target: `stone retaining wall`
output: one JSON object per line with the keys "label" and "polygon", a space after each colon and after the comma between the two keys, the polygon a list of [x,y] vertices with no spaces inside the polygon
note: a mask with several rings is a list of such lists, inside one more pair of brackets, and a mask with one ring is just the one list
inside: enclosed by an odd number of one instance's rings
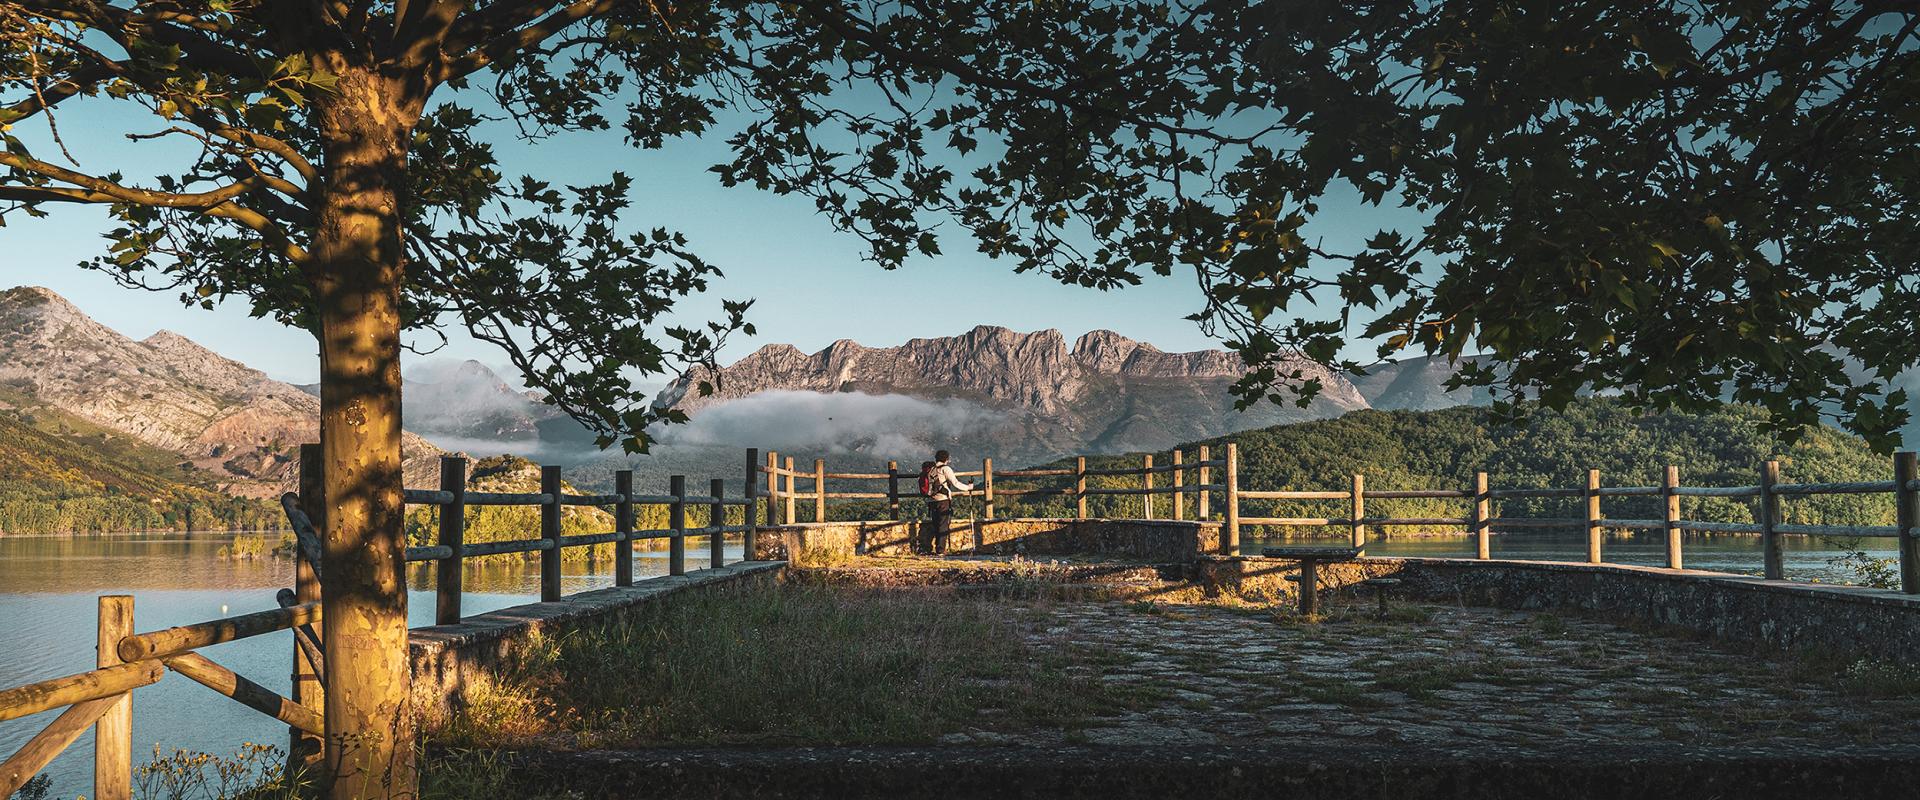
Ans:
{"label": "stone retaining wall", "polygon": [[[947,551],[957,554],[1052,556],[1073,555],[1160,561],[1184,561],[1219,550],[1220,524],[1216,522],[1088,519],[1007,519],[1003,520],[956,520],[947,533]],[[790,524],[759,529],[754,558],[765,560],[825,560],[863,555],[911,555],[914,536],[927,523],[910,521],[848,522]]]}
{"label": "stone retaining wall", "polygon": [[463,700],[467,686],[511,665],[532,637],[557,635],[588,624],[600,624],[647,605],[688,591],[709,591],[772,584],[784,568],[785,563],[747,561],[716,569],[697,570],[681,576],[666,576],[639,581],[631,587],[616,587],[579,593],[553,602],[530,603],[470,617],[457,624],[417,628],[410,631],[409,646],[413,702],[424,729],[430,730],[448,718]]}
{"label": "stone retaining wall", "polygon": [[[1775,580],[1713,572],[1616,565],[1492,560],[1371,557],[1319,567],[1320,588],[1336,590],[1374,577],[1398,577],[1403,583],[1390,591],[1390,596],[1471,605],[1533,610],[1564,609],[1595,613],[1632,622],[1680,627],[1722,639],[1787,652],[1812,650],[1913,662],[1920,659],[1920,598],[1890,590]],[[1215,556],[1198,559],[1195,578],[1210,592],[1238,591],[1288,597],[1298,589],[1286,576],[1297,573],[1297,565],[1289,559]]]}
{"label": "stone retaining wall", "polygon": [[1920,777],[1920,752],[1868,744],[1820,750],[1787,747],[1699,748],[1683,742],[1630,746],[1545,746],[1526,751],[1461,747],[1453,751],[1338,742],[1276,749],[1228,745],[1137,747],[870,747],[663,749],[643,751],[519,752],[507,759],[517,789],[592,799],[727,798],[864,800],[1054,798],[1097,800],[1166,800],[1170,798],[1243,798],[1247,800],[1591,800],[1740,798],[1744,800],[1880,800],[1909,796]]}

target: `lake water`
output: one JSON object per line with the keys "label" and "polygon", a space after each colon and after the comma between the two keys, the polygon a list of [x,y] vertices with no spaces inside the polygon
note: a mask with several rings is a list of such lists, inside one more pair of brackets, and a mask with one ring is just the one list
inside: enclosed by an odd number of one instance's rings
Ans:
{"label": "lake water", "polygon": [[[217,554],[233,537],[229,533],[0,538],[0,689],[92,669],[97,595],[133,594],[137,630],[146,631],[275,607],[274,593],[291,584],[291,562],[285,559],[227,560]],[[137,764],[155,747],[230,754],[247,741],[285,746],[286,727],[171,672],[161,682],[134,692],[134,745]],[[538,568],[531,563],[508,562],[468,569],[463,610],[473,615],[538,599]],[[207,648],[205,655],[277,692],[288,692],[291,657],[289,635],[280,633]],[[1684,545],[1688,567],[1755,574],[1761,569],[1757,536],[1689,534]],[[1498,558],[1584,561],[1584,534],[1571,531],[1525,533],[1493,537],[1493,555]],[[1814,537],[1785,538],[1787,575],[1799,579],[1845,582],[1853,576],[1828,562],[1844,553]],[[54,798],[91,794],[91,734],[86,735],[53,762]],[[1472,544],[1461,536],[1388,539],[1368,545],[1370,554],[1449,557],[1472,556]],[[1610,535],[1603,546],[1607,561],[1664,566],[1664,542],[1660,534]],[[564,588],[568,594],[612,585],[611,563],[566,562]],[[60,712],[54,711],[0,724],[0,758],[10,754]],[[415,626],[432,623],[432,571],[418,567],[411,572],[410,619]],[[643,578],[667,574],[666,552],[636,553],[636,572]],[[696,568],[704,563],[704,541],[689,541],[689,563]],[[1248,552],[1284,540],[1247,537],[1242,548]],[[727,559],[741,557],[735,546]]]}
{"label": "lake water", "polygon": [[[116,535],[88,537],[0,537],[0,689],[93,669],[97,595],[130,593],[135,599],[135,626],[141,632],[277,607],[274,593],[292,585],[292,561],[282,558],[231,561],[218,554],[234,537],[233,533]],[[135,764],[145,763],[156,746],[169,753],[178,747],[226,756],[248,741],[285,747],[287,727],[171,671],[159,683],[134,691],[133,732]],[[471,615],[539,600],[538,564],[493,556],[470,568],[464,578],[463,612]],[[202,654],[278,693],[290,691],[291,635],[279,633],[208,647]],[[54,798],[91,795],[92,741],[90,731],[51,764]],[[563,588],[569,594],[613,585],[612,562],[564,562]],[[433,624],[433,571],[418,566],[410,570],[409,619],[414,626]],[[0,723],[0,760],[10,755],[61,712],[57,710]],[[635,553],[636,578],[668,574],[667,551]],[[688,541],[689,568],[703,568],[707,555],[704,538]],[[727,550],[729,562],[741,558],[738,545]]]}

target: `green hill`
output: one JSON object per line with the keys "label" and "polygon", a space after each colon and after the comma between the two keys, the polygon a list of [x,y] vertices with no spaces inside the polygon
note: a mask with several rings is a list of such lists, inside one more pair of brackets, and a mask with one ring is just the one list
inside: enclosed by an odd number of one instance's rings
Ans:
{"label": "green hill", "polygon": [[[1190,444],[1183,448],[1191,460],[1198,444],[1210,445],[1217,458],[1228,438],[1239,443],[1242,488],[1252,489],[1342,490],[1355,472],[1365,474],[1368,489],[1467,488],[1475,471],[1486,470],[1493,488],[1580,487],[1586,468],[1600,469],[1604,486],[1657,485],[1665,464],[1679,466],[1683,484],[1701,486],[1754,485],[1762,461],[1778,455],[1787,482],[1869,481],[1891,479],[1891,459],[1872,452],[1862,440],[1825,426],[1788,446],[1760,430],[1766,412],[1749,406],[1728,406],[1710,413],[1638,413],[1602,398],[1579,401],[1562,412],[1536,410],[1520,427],[1495,424],[1484,407],[1458,407],[1432,411],[1355,411],[1336,419],[1281,425]],[[1893,505],[1889,494],[1785,499],[1782,511],[1792,523],[1893,524]],[[1377,500],[1368,503],[1368,515],[1459,516],[1465,511],[1463,501]],[[1687,498],[1684,512],[1691,519],[1738,522],[1752,519],[1748,501],[1723,498]],[[1284,516],[1343,516],[1339,502],[1248,502],[1244,514]],[[1507,516],[1578,516],[1577,500],[1505,500],[1497,513]],[[1608,517],[1659,518],[1657,498],[1608,498],[1603,506]],[[1089,511],[1097,515],[1138,515],[1139,498],[1099,497]],[[1066,513],[1068,503],[1055,501],[1025,508],[1002,502],[1002,515]],[[1090,469],[1138,466],[1140,454],[1089,458]],[[1138,486],[1137,477],[1090,480],[1098,486]],[[1048,484],[1008,481],[999,484],[1007,487]],[[1155,498],[1163,517],[1169,500]],[[1072,466],[1068,459],[1047,466]]]}
{"label": "green hill", "polygon": [[277,506],[261,500],[228,496],[196,470],[181,465],[177,456],[51,408],[27,402],[14,394],[0,394],[0,535],[160,530],[275,529],[283,525]]}

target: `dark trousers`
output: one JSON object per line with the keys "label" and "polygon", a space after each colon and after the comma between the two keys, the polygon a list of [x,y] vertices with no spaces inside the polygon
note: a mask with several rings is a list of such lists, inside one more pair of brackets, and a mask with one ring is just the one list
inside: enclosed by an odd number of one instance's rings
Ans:
{"label": "dark trousers", "polygon": [[929,514],[929,521],[926,525],[923,544],[919,549],[922,554],[944,554],[946,537],[952,518],[952,503],[950,499],[930,501],[927,506]]}

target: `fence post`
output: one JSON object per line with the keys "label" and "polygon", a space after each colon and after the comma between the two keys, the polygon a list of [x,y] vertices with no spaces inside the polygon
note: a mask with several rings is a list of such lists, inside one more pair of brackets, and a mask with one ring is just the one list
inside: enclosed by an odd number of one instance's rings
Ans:
{"label": "fence post", "polygon": [[[1210,463],[1210,446],[1203,445],[1199,447],[1198,456],[1201,463],[1198,478],[1202,487],[1211,486],[1212,473]],[[1196,519],[1207,520],[1211,519],[1210,489],[1202,488],[1199,495]]]}
{"label": "fence post", "polygon": [[[709,513],[708,527],[717,529],[724,527],[726,515],[724,502],[725,484],[724,479],[710,479],[710,495],[713,499]],[[724,553],[724,533],[716,529],[709,537],[709,568],[719,569],[725,566]]]}
{"label": "fence post", "polygon": [[1598,493],[1600,486],[1600,474],[1598,469],[1588,469],[1586,477],[1586,482],[1583,492],[1584,510],[1587,544],[1587,562],[1595,564],[1602,563],[1602,545],[1603,529],[1601,525],[1600,497]]}
{"label": "fence post", "polygon": [[889,519],[896,521],[900,520],[899,481],[898,462],[890,459],[887,463],[888,479],[888,487],[887,498]]}
{"label": "fence post", "polygon": [[824,460],[816,458],[814,466],[815,496],[815,507],[814,522],[827,522],[826,507],[826,484]]}
{"label": "fence post", "polygon": [[1920,458],[1914,451],[1896,453],[1894,459],[1896,515],[1899,530],[1899,562],[1902,592],[1909,594],[1920,594],[1920,537],[1920,496],[1920,488],[1913,485],[1920,476]]}
{"label": "fence post", "polygon": [[1470,527],[1475,537],[1476,558],[1482,560],[1490,560],[1490,536],[1491,502],[1488,477],[1485,471],[1477,471],[1474,477],[1470,518]]}
{"label": "fence post", "polygon": [[[301,508],[322,537],[326,529],[323,474],[324,460],[321,445],[316,442],[300,445],[298,487]],[[317,665],[309,661],[299,645],[297,634],[291,634],[293,664],[290,699],[318,715],[324,715],[325,700]],[[316,770],[324,755],[324,738],[290,726],[286,775],[295,776]],[[313,566],[307,559],[297,555],[294,559],[294,589],[297,604],[321,601],[321,588]]]}
{"label": "fence post", "polygon": [[[129,800],[131,796],[131,691],[119,695],[108,710],[95,723],[94,799],[99,800]],[[133,617],[134,599],[131,595],[105,595],[97,599],[97,668],[114,667],[122,663],[118,650],[120,640],[135,632]]]}
{"label": "fence post", "polygon": [[1365,515],[1364,496],[1364,475],[1359,473],[1352,474],[1350,494],[1351,508],[1350,526],[1351,538],[1351,546],[1356,549],[1364,548],[1366,540],[1366,532],[1363,520]]}
{"label": "fence post", "polygon": [[1173,487],[1174,491],[1172,495],[1172,520],[1181,521],[1185,520],[1184,505],[1184,486],[1183,455],[1181,451],[1177,449],[1171,452],[1172,464],[1175,468],[1172,474]]}
{"label": "fence post", "polygon": [[686,491],[684,475],[671,475],[669,493],[675,498],[669,506],[670,549],[670,575],[684,575],[686,571],[686,555],[685,538],[686,522]]}
{"label": "fence post", "polygon": [[1154,485],[1154,475],[1152,471],[1154,464],[1154,457],[1150,453],[1143,456],[1142,488],[1146,491],[1141,495],[1143,508],[1143,519],[1154,520],[1154,496],[1152,492]]}
{"label": "fence post", "polygon": [[1668,464],[1664,469],[1662,486],[1663,510],[1668,568],[1676,570],[1683,569],[1682,531],[1679,527],[1681,499],[1677,491],[1680,484],[1678,466]]}
{"label": "fence post", "polygon": [[467,468],[466,458],[447,456],[440,460],[440,490],[451,495],[449,501],[438,509],[439,524],[437,543],[450,549],[450,555],[436,563],[436,625],[457,624],[462,616],[465,492]]}
{"label": "fence post", "polygon": [[1225,523],[1223,528],[1222,549],[1224,555],[1237,557],[1240,553],[1240,515],[1237,442],[1228,442],[1226,446],[1225,463]]}
{"label": "fence post", "polygon": [[1780,480],[1780,468],[1778,460],[1768,460],[1763,464],[1760,479],[1760,526],[1762,530],[1763,568],[1764,578],[1772,580],[1784,580],[1784,563],[1780,540],[1775,529],[1780,520],[1780,503],[1774,487]]}
{"label": "fence post", "polygon": [[747,453],[747,469],[743,491],[746,502],[743,508],[743,560],[750,561],[755,560],[755,551],[757,547],[757,530],[758,504],[757,495],[758,482],[756,473],[759,459],[759,452],[757,448],[748,448]]}
{"label": "fence post", "polygon": [[786,489],[784,506],[785,522],[790,525],[796,523],[796,496],[797,490],[796,463],[794,457],[788,456],[785,460],[785,485]]}
{"label": "fence post", "polygon": [[1083,519],[1088,518],[1088,507],[1086,489],[1086,459],[1083,455],[1076,458],[1074,478],[1075,482],[1076,518]]}
{"label": "fence post", "polygon": [[993,461],[991,457],[983,458],[983,490],[984,508],[983,515],[985,520],[992,520],[995,516],[995,498],[993,468]]}
{"label": "fence post", "polygon": [[549,501],[541,506],[542,538],[549,541],[550,546],[541,552],[541,596],[543,602],[560,600],[562,593],[562,551],[560,545],[562,511],[561,500],[561,466],[548,465],[541,468],[541,493],[549,495]]}
{"label": "fence post", "polygon": [[774,525],[779,518],[777,505],[781,496],[778,473],[780,459],[777,451],[769,450],[766,455],[766,490],[767,504],[766,519],[769,525]]}
{"label": "fence post", "polygon": [[615,493],[622,498],[615,504],[615,520],[618,537],[615,543],[616,586],[631,586],[634,580],[633,557],[633,537],[636,526],[634,505],[631,499],[634,494],[634,473],[630,468],[615,472]]}

